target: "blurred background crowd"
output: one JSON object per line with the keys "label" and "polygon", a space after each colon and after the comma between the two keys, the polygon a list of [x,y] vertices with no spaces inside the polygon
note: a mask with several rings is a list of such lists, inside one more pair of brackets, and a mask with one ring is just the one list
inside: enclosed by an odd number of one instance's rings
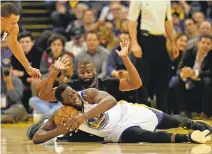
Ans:
{"label": "blurred background crowd", "polygon": [[[73,1],[63,0],[53,1],[46,0],[37,2],[33,1],[13,2],[21,12],[20,24],[20,32],[18,36],[18,40],[27,58],[33,67],[40,69],[44,79],[52,69],[52,64],[61,56],[66,55],[70,60],[70,68],[63,73],[59,74],[55,85],[71,82],[80,78],[78,75],[78,62],[85,58],[93,61],[96,66],[96,75],[103,80],[109,78],[114,78],[118,79],[125,78],[129,75],[124,65],[115,50],[121,48],[118,46],[121,39],[130,39],[128,32],[128,22],[127,18],[129,5],[130,1]],[[184,58],[187,53],[191,52],[195,49],[204,48],[204,42],[199,41],[199,37],[205,34],[212,35],[212,1],[189,1],[181,0],[171,2],[172,21],[174,26],[175,42],[177,47],[180,52],[180,56],[176,59],[172,57],[170,44],[167,40],[167,49],[170,54],[170,74],[169,95],[167,96],[166,111],[172,114],[180,114],[184,116],[201,119],[208,118],[212,118],[212,67],[210,63],[210,71],[206,76],[206,82],[205,86],[196,85],[193,80],[184,81],[180,80],[179,70],[183,67],[189,65],[189,58]],[[1,108],[4,114],[2,117],[2,123],[10,121],[15,122],[25,120],[33,113],[45,115],[50,115],[60,106],[58,102],[44,103],[37,97],[36,88],[36,81],[27,74],[22,66],[11,53],[4,40],[1,44],[1,51],[3,71],[1,81],[1,98],[2,96]],[[123,99],[142,104],[144,102],[136,102],[135,97],[135,92],[133,91],[119,95],[117,99]],[[153,93],[148,100],[150,105],[157,108],[154,95]],[[15,117],[7,115],[13,115],[14,109],[19,108],[20,114]],[[205,94],[207,94],[207,98],[210,104],[204,105],[203,100],[206,99]],[[133,63],[136,59],[131,52],[130,57]]]}

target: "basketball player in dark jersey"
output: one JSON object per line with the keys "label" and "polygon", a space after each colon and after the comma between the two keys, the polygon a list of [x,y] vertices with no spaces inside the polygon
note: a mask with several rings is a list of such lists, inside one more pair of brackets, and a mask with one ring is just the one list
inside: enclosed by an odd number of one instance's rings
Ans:
{"label": "basketball player in dark jersey", "polygon": [[11,3],[3,3],[1,6],[1,41],[7,38],[7,42],[8,46],[14,55],[16,57],[26,70],[28,74],[32,76],[37,79],[41,77],[41,74],[39,70],[35,68],[31,67],[17,39],[17,34],[18,36],[19,30],[18,21],[20,17],[19,12],[15,6]]}

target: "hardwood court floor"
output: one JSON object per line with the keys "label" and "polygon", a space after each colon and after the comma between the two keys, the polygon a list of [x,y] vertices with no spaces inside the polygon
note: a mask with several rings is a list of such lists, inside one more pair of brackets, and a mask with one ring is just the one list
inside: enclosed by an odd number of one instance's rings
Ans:
{"label": "hardwood court floor", "polygon": [[[195,154],[203,153],[212,154],[212,142],[205,144],[189,144],[185,143],[181,144],[152,144],[148,143],[130,144],[115,144],[89,143],[81,143],[71,142],[67,143],[63,142],[59,142],[55,144],[43,145],[34,145],[31,141],[27,141],[26,134],[27,127],[22,125],[22,127],[15,125],[2,125],[1,133],[1,154],[186,154],[190,153]],[[180,129],[175,130],[170,130],[170,132],[177,131],[177,132],[186,133],[186,132]]]}

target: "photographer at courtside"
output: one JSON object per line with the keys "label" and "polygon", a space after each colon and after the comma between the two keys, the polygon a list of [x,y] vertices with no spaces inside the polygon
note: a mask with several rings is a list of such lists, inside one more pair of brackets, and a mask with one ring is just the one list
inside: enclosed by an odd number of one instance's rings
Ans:
{"label": "photographer at courtside", "polygon": [[1,123],[15,123],[24,120],[26,117],[27,119],[27,114],[23,105],[22,104],[21,99],[23,95],[23,85],[20,79],[16,77],[12,76],[12,67],[10,63],[9,64],[10,59],[4,59],[5,65],[3,62],[2,66],[3,66],[1,70]]}

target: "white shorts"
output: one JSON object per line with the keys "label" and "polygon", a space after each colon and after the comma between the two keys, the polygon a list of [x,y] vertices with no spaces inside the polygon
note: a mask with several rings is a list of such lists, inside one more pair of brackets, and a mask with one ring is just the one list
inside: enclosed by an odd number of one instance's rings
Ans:
{"label": "white shorts", "polygon": [[121,120],[115,127],[111,133],[106,137],[105,136],[105,141],[110,142],[119,142],[119,140],[123,132],[128,128],[134,126],[138,126],[145,130],[146,130],[154,132],[157,126],[161,120],[163,116],[163,112],[159,111],[155,111],[154,109],[142,107],[130,108],[128,105],[124,106],[123,104],[123,110],[124,110],[123,114],[124,114],[122,119]]}

